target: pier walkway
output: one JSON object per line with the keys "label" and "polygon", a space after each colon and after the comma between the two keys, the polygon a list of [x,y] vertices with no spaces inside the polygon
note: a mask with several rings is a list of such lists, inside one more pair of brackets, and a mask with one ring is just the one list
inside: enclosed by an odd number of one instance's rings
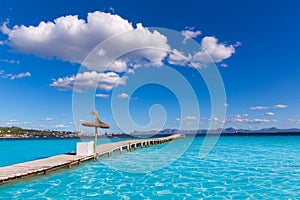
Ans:
{"label": "pier walkway", "polygon": [[[42,174],[46,174],[51,171],[62,168],[69,168],[73,165],[78,164],[78,165],[82,162],[94,159],[94,155],[87,156],[77,155],[73,153],[63,154],[41,159],[25,162],[3,167],[0,167],[0,184],[8,183],[14,180],[21,179],[32,176]],[[123,150],[128,151],[134,150],[138,148],[146,147],[171,141],[183,137],[183,134],[175,134],[170,136],[158,138],[145,139],[131,140],[117,142],[104,144],[97,146],[96,151],[96,157],[105,155],[112,156],[115,150],[121,154]]]}

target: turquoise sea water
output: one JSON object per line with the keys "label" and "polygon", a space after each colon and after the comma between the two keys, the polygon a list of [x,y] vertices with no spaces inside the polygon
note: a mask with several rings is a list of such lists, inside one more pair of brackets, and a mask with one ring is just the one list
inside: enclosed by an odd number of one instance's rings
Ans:
{"label": "turquoise sea water", "polygon": [[[103,158],[96,162],[88,162],[68,170],[64,169],[52,173],[18,181],[0,186],[0,199],[300,199],[300,136],[278,136],[246,137],[228,136],[221,137],[212,152],[205,158],[199,158],[200,147],[203,141],[203,137],[197,137],[184,154],[169,165],[165,165],[165,160],[173,153],[172,149],[165,148],[170,144],[159,145],[120,155],[116,153],[113,157]],[[31,150],[37,145],[43,146],[43,143],[47,143],[48,148],[62,148],[60,143],[38,140],[31,145]],[[188,145],[188,138],[172,141],[172,148],[182,149]],[[147,155],[154,152],[159,152],[164,149],[164,155],[156,157],[151,160],[147,159]],[[162,168],[152,172],[151,163],[161,163]],[[69,140],[63,140],[64,144],[69,143],[63,151],[69,150],[75,141]],[[139,173],[139,166],[143,166],[150,171]],[[0,149],[3,153],[3,144],[7,141],[1,141]],[[43,156],[52,153],[45,151]],[[12,156],[6,158],[12,160]],[[1,162],[3,161],[1,154]]]}
{"label": "turquoise sea water", "polygon": [[[36,159],[43,158],[69,152],[75,151],[77,142],[83,142],[79,139],[0,139],[0,167]],[[107,141],[111,142],[120,141],[121,139],[118,140],[114,139],[109,140],[107,139],[103,140],[99,139],[97,143],[99,144],[106,143]],[[92,141],[90,140],[84,140],[87,141]]]}

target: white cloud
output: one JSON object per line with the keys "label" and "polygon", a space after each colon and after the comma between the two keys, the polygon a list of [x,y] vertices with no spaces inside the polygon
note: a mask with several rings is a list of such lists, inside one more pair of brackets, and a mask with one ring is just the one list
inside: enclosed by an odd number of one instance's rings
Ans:
{"label": "white cloud", "polygon": [[242,45],[242,43],[238,41],[232,46],[237,47],[238,47]]}
{"label": "white cloud", "polygon": [[235,115],[234,118],[242,119],[241,118],[243,117],[239,114],[237,115]]}
{"label": "white cloud", "polygon": [[289,107],[287,105],[277,104],[279,105],[275,105],[274,108],[279,109],[283,109]]}
{"label": "white cloud", "polygon": [[[230,123],[235,124],[235,123],[240,124],[244,123],[249,124],[258,124],[269,123],[274,122],[272,123],[278,122],[277,120],[261,119],[257,118],[253,119],[244,118],[249,116],[247,115],[249,114],[241,114],[243,115],[238,114],[237,115],[231,116],[230,116],[226,119],[226,123]],[[271,112],[269,113],[270,115],[271,117]]]}
{"label": "white cloud", "polygon": [[199,30],[195,31],[194,28],[189,28],[189,29],[181,31],[181,33],[184,37],[183,44],[185,44],[187,40],[191,38],[195,38],[203,33]]}
{"label": "white cloud", "polygon": [[262,110],[274,108],[275,109],[283,109],[289,107],[287,105],[279,104],[272,107],[262,106],[255,106],[250,108],[250,110]]}
{"label": "white cloud", "polygon": [[16,74],[3,74],[4,72],[5,71],[1,71],[3,72],[1,78],[9,78],[10,80],[21,79],[25,77],[30,77],[31,75],[31,73],[29,72],[22,73]]}
{"label": "white cloud", "polygon": [[14,75],[10,78],[11,80],[16,79],[20,79],[26,77],[30,77],[31,75],[31,73],[29,72],[24,72],[26,73],[22,73]]}
{"label": "white cloud", "polygon": [[[251,119],[247,118],[250,116],[246,113],[242,113],[244,114],[239,114],[231,116],[228,116],[226,120],[226,123],[231,124],[244,124],[242,125],[248,124],[252,124],[263,125],[269,123],[276,123],[279,121],[275,119],[265,119],[257,118]],[[261,110],[273,108],[273,107],[255,106],[251,108],[253,109],[251,110]],[[266,112],[261,115],[265,116],[275,116],[275,113],[273,112]]]}
{"label": "white cloud", "polygon": [[173,49],[172,52],[171,51],[168,58],[168,62],[171,64],[175,65],[184,66],[189,65],[189,63],[192,58],[193,57],[189,54],[188,56],[184,55],[184,52],[180,51],[176,50],[178,49]]}
{"label": "white cloud", "polygon": [[104,49],[100,49],[98,52],[98,55],[103,56],[107,55],[106,54],[106,51]]}
{"label": "white cloud", "polygon": [[115,9],[112,7],[110,7],[109,10],[111,13],[115,13]]}
{"label": "white cloud", "polygon": [[186,116],[182,119],[185,120],[197,120],[197,117],[195,116]]}
{"label": "white cloud", "polygon": [[230,116],[226,119],[226,123],[239,123],[246,122],[249,120],[247,119],[243,119],[242,115],[238,114],[237,115],[231,116]]}
{"label": "white cloud", "polygon": [[107,94],[97,94],[94,96],[98,97],[103,98],[108,98],[110,96]]}
{"label": "white cloud", "polygon": [[110,64],[107,69],[107,70],[111,70],[117,72],[123,72],[127,71],[127,63],[125,61],[119,60],[114,61],[112,64]]}
{"label": "white cloud", "polygon": [[227,45],[223,43],[219,43],[217,38],[216,38],[212,36],[207,36],[203,38],[201,42],[201,51],[197,52],[193,57],[194,62],[203,62],[207,63],[211,62],[211,60],[217,63],[222,61],[230,57],[231,57],[232,54],[235,53],[235,47],[232,45]]}
{"label": "white cloud", "polygon": [[17,121],[15,120],[10,120],[5,123],[8,125],[13,125],[17,123]]}
{"label": "white cloud", "polygon": [[0,75],[4,74],[6,72],[4,70],[0,70]]}
{"label": "white cloud", "polygon": [[56,119],[54,118],[47,117],[40,120],[44,121],[54,121]]}
{"label": "white cloud", "polygon": [[63,124],[58,124],[57,126],[56,124],[54,128],[61,129],[68,128],[70,127]]}
{"label": "white cloud", "polygon": [[40,129],[44,129],[51,128],[49,126],[40,124],[32,124],[31,127],[36,129],[36,128]]}
{"label": "white cloud", "polygon": [[273,112],[267,112],[262,115],[273,116],[276,114]]}
{"label": "white cloud", "polygon": [[121,77],[117,74],[115,72],[99,73],[95,71],[91,71],[93,72],[87,72],[79,73],[75,76],[67,77],[63,78],[59,78],[51,83],[51,85],[59,90],[73,90],[73,89],[80,92],[85,90],[98,88],[96,89],[104,90],[108,91],[113,89],[115,86],[120,85],[124,85],[126,81],[126,77]]}
{"label": "white cloud", "polygon": [[271,121],[267,119],[254,119],[253,122],[256,123],[268,123]]}
{"label": "white cloud", "polygon": [[300,120],[298,119],[288,119],[287,121],[292,123],[295,124],[300,124]]}
{"label": "white cloud", "polygon": [[23,122],[19,122],[16,120],[10,120],[6,122],[6,125],[19,125],[30,124],[33,122],[25,122],[27,121]]}
{"label": "white cloud", "polygon": [[21,62],[17,60],[1,59],[0,59],[0,62],[12,64],[18,64]]}
{"label": "white cloud", "polygon": [[260,119],[247,119],[239,118],[236,118],[232,119],[226,121],[229,123],[241,123],[254,124],[267,123],[271,122],[275,122],[276,120]]}
{"label": "white cloud", "polygon": [[225,68],[229,66],[225,63],[221,63],[220,66]]}
{"label": "white cloud", "polygon": [[[96,11],[92,13],[88,13],[87,19],[79,19],[77,15],[70,15],[57,18],[53,21],[46,22],[42,21],[35,26],[16,25],[9,29],[6,21],[1,27],[1,32],[9,36],[6,43],[17,50],[24,53],[29,53],[44,57],[50,58],[54,57],[68,62],[83,64],[91,70],[100,71],[110,70],[117,72],[125,72],[129,70],[128,66],[132,66],[136,67],[145,65],[145,62],[158,65],[162,65],[165,58],[170,54],[168,59],[171,64],[185,65],[190,62],[189,67],[191,63],[196,67],[204,67],[206,63],[215,62],[220,62],[230,57],[235,51],[235,47],[240,46],[239,42],[232,45],[228,45],[224,43],[219,43],[217,37],[208,36],[204,37],[201,42],[201,50],[193,55],[185,55],[181,52],[177,50],[171,50],[166,37],[157,31],[151,31],[140,23],[134,26],[127,20],[115,14]],[[135,51],[125,55],[110,65],[110,61],[116,59],[111,57],[105,49],[99,49],[96,54],[92,54],[94,58],[87,62],[82,62],[95,46],[110,37],[116,35],[120,35],[115,43],[119,48],[112,46],[113,50],[117,51],[121,48],[136,49],[143,46],[152,48]],[[189,38],[194,38],[200,35],[201,31],[194,30],[194,28],[188,28],[180,33],[184,36],[184,43]],[[123,37],[120,34],[129,31],[133,32]],[[224,63],[219,66],[225,66]]]}
{"label": "white cloud", "polygon": [[216,117],[214,117],[210,120],[215,121],[217,121],[220,120]]}
{"label": "white cloud", "polygon": [[[215,62],[218,63],[230,57],[235,53],[235,49],[234,45],[227,45],[223,43],[219,43],[216,37],[207,36],[202,39],[201,44],[201,50],[197,52],[192,55],[191,54],[185,55],[185,53],[176,49],[173,49],[169,54],[168,58],[168,62],[171,64],[182,66],[192,66],[198,68],[202,68],[207,66],[207,63]],[[226,67],[228,66],[224,63],[223,63],[219,66]]]}
{"label": "white cloud", "polygon": [[271,107],[259,106],[253,106],[255,107],[251,107],[250,110],[261,110],[268,109]]}
{"label": "white cloud", "polygon": [[244,122],[244,119],[236,118],[238,119],[235,119],[236,122]]}
{"label": "white cloud", "polygon": [[[42,21],[36,26],[15,25],[11,29],[7,27],[7,23],[4,23],[1,28],[1,31],[8,36],[7,44],[21,52],[26,53],[30,53],[44,57],[55,57],[65,61],[82,64],[84,59],[95,46],[110,37],[119,34],[123,32],[132,31],[132,34],[120,38],[116,43],[120,47],[131,45],[140,46],[150,46],[159,49],[170,49],[165,36],[156,31],[151,32],[149,29],[145,28],[139,23],[134,27],[128,20],[124,19],[118,15],[96,11],[92,13],[88,13],[87,20],[79,19],[77,15],[70,15],[57,18],[52,22],[50,21],[46,22]],[[162,64],[162,60],[167,56],[166,52],[148,49],[150,50],[142,50],[134,53],[136,59],[141,60],[145,58],[151,63]],[[89,63],[85,63],[90,70],[103,69],[111,58],[105,58],[105,50],[98,52],[97,62]],[[116,63],[114,70],[121,71],[125,71],[124,63]],[[132,60],[127,61],[132,63]]]}
{"label": "white cloud", "polygon": [[116,96],[119,98],[128,98],[130,96],[126,93],[122,93]]}
{"label": "white cloud", "polygon": [[135,73],[134,69],[128,69],[127,73],[130,74],[135,74]]}

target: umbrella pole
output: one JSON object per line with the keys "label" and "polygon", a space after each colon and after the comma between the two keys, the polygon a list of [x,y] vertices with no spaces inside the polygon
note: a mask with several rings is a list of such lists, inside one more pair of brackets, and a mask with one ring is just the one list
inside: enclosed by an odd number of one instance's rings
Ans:
{"label": "umbrella pole", "polygon": [[98,160],[97,159],[96,151],[97,139],[98,132],[97,131],[97,127],[95,127],[95,131],[94,144],[94,161]]}

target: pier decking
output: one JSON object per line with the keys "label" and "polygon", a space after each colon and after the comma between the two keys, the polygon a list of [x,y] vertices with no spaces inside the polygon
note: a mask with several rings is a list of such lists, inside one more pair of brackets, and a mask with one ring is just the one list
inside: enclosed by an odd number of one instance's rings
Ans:
{"label": "pier decking", "polygon": [[[67,154],[62,154],[42,159],[35,160],[27,162],[20,163],[4,167],[0,167],[0,184],[8,183],[14,180],[19,179],[25,178],[31,176],[42,174],[46,174],[51,171],[62,168],[69,168],[75,164],[79,164],[82,162],[94,159],[94,155],[86,156],[77,155],[71,153]],[[147,139],[130,140],[104,144],[97,146],[96,151],[96,157],[102,156],[106,154],[110,157],[114,151],[118,151],[120,154],[125,150],[129,151],[134,150],[139,147],[140,148],[147,147],[152,145],[159,144],[171,141],[183,137],[183,135],[179,134],[175,134],[167,137]]]}

